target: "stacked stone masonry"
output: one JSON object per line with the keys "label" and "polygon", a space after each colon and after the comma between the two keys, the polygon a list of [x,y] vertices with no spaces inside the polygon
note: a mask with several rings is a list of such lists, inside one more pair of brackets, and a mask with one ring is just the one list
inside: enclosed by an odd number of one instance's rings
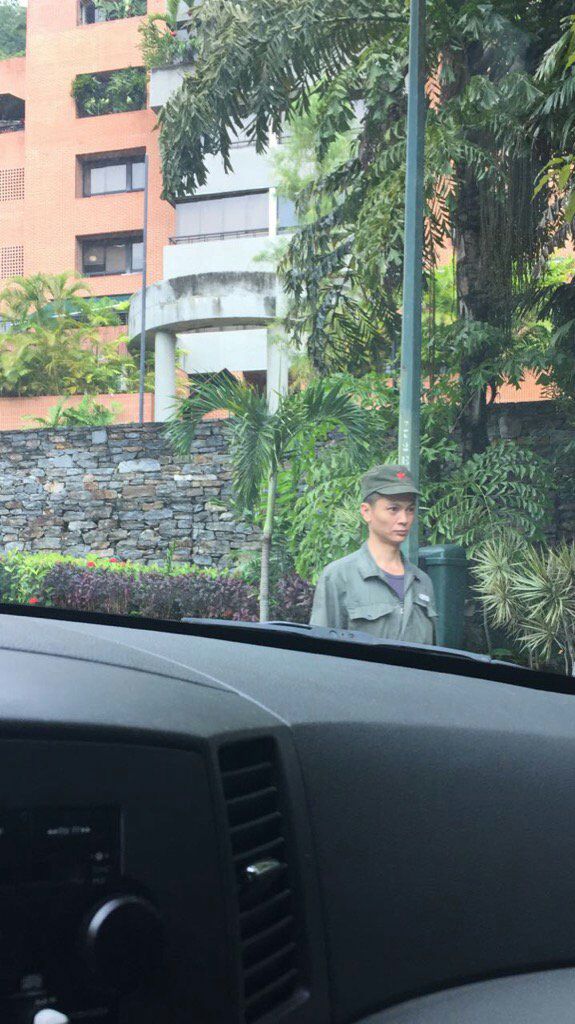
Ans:
{"label": "stacked stone masonry", "polygon": [[236,523],[225,505],[230,493],[230,466],[221,424],[201,425],[188,460],[178,460],[173,454],[159,423],[146,426],[62,429],[0,433],[0,549],[57,552],[78,556],[92,555],[150,562],[165,560],[171,546],[177,561],[190,561],[200,566],[223,566],[233,558],[233,553],[257,547],[257,539],[248,526]]}
{"label": "stacked stone masonry", "polygon": [[[201,566],[225,566],[240,551],[257,548],[257,537],[247,525],[237,523],[227,507],[231,492],[231,471],[222,422],[201,424],[188,459],[175,458],[161,424],[46,430],[0,432],[0,550],[48,551],[80,556],[97,555],[148,562],[163,561],[172,547],[176,561],[190,561]],[[492,412],[490,427],[492,440],[512,438],[549,458],[565,451],[573,433],[554,407],[545,402],[519,406],[498,406]],[[553,523],[549,524],[549,541],[575,537],[575,489],[570,478],[559,488]]]}

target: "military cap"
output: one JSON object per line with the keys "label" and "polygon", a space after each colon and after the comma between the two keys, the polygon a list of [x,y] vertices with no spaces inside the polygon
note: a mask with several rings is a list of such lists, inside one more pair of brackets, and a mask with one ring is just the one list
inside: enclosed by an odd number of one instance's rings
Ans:
{"label": "military cap", "polygon": [[373,467],[361,478],[361,495],[363,500],[375,493],[385,496],[389,495],[410,494],[418,495],[419,491],[408,468],[402,465],[391,465],[386,464]]}

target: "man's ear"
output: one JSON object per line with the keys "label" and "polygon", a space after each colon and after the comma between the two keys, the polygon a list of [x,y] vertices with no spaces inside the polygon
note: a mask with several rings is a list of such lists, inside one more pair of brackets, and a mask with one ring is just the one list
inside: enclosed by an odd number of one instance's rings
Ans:
{"label": "man's ear", "polygon": [[365,523],[369,524],[371,518],[371,507],[368,502],[363,502],[360,507],[360,513]]}

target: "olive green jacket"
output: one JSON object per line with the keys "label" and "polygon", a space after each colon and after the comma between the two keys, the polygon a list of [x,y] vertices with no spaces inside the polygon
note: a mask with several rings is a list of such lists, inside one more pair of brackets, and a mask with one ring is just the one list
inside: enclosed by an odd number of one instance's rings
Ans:
{"label": "olive green jacket", "polygon": [[359,550],[328,565],[321,574],[316,590],[310,622],[315,625],[362,631],[378,638],[407,641],[430,645],[435,643],[437,614],[433,586],[428,574],[409,562],[405,562],[405,589],[403,603],[387,581],[383,572],[377,565],[365,542]]}

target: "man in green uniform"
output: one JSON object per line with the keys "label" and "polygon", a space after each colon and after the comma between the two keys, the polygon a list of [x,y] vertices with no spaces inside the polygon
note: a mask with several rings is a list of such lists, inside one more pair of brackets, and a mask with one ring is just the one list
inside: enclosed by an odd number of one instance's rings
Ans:
{"label": "man in green uniform", "polygon": [[378,638],[408,641],[430,645],[435,643],[436,606],[432,582],[422,570],[402,558],[401,546],[406,539],[414,521],[418,491],[408,468],[398,465],[379,465],[365,474],[361,482],[361,514],[368,527],[368,539],[357,552],[328,564],[321,575],[316,589],[310,624],[365,632]]}

